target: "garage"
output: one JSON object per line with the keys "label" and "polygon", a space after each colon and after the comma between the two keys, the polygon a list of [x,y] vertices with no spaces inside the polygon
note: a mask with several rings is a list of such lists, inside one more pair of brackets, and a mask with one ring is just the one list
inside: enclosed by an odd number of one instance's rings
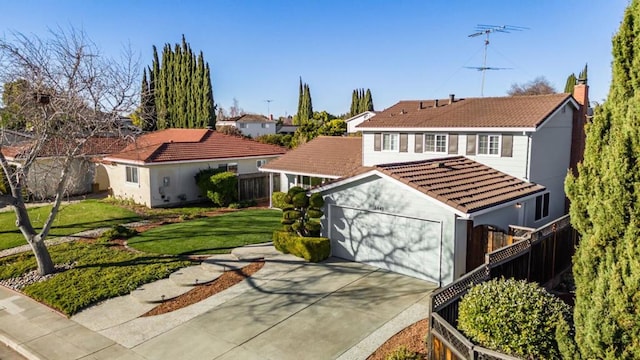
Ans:
{"label": "garage", "polygon": [[410,276],[439,283],[441,276],[441,260],[443,227],[440,221],[410,217],[378,211],[340,205],[330,204],[328,208],[328,236],[331,240],[332,255],[345,259],[364,263],[384,269]]}

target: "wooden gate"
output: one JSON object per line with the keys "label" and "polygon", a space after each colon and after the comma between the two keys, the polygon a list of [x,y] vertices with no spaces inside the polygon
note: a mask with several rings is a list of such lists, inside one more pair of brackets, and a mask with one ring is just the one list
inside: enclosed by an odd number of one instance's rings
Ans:
{"label": "wooden gate", "polygon": [[255,174],[238,175],[238,191],[239,201],[256,200],[265,199],[269,197],[269,180],[267,174],[259,173]]}
{"label": "wooden gate", "polygon": [[467,245],[466,268],[468,270],[474,269],[485,263],[485,254],[509,245],[513,244],[513,236],[492,225],[479,225],[472,228],[469,235],[467,237]]}

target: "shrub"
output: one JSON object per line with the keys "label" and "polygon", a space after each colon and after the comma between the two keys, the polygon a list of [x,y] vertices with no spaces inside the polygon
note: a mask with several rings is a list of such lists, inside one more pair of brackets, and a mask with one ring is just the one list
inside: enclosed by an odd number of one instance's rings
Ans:
{"label": "shrub", "polygon": [[569,307],[560,300],[547,292],[537,284],[514,280],[496,279],[474,286],[460,302],[458,324],[460,329],[468,336],[482,346],[509,354],[527,358],[538,358],[557,359],[562,357],[571,358],[576,355],[568,352],[575,348],[570,334],[572,330]]}
{"label": "shrub", "polygon": [[238,192],[237,188],[238,184],[236,174],[231,172],[222,172],[218,169],[207,169],[199,172],[196,176],[196,182],[202,193],[206,195],[214,204],[221,207],[225,207],[234,202],[237,201]]}
{"label": "shrub", "polygon": [[301,257],[310,262],[319,262],[329,257],[330,253],[330,242],[328,238],[320,237],[302,237],[298,236],[293,233],[284,231],[275,231],[273,234],[273,241],[276,249],[286,254],[290,253],[296,256]]}
{"label": "shrub", "polygon": [[127,239],[134,236],[138,235],[138,231],[121,225],[116,225],[111,228],[98,237],[98,242],[107,242],[116,239]]}
{"label": "shrub", "polygon": [[386,356],[384,360],[421,360],[422,356],[418,353],[410,350],[403,346],[399,346]]}
{"label": "shrub", "polygon": [[324,214],[321,209],[324,205],[324,201],[321,194],[315,193],[308,197],[305,190],[300,187],[292,187],[284,197],[282,206],[283,212],[283,217],[282,224],[286,226],[284,230],[296,232],[299,236],[305,236],[316,237],[320,235],[321,225],[317,219],[321,218]]}
{"label": "shrub", "polygon": [[285,208],[287,204],[284,200],[286,196],[286,193],[282,192],[274,192],[272,195],[272,207],[276,208],[283,209]]}

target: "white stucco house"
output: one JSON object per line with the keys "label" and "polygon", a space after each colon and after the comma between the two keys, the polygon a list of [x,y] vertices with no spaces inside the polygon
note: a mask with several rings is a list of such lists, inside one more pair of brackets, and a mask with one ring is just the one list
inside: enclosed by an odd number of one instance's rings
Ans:
{"label": "white stucco house", "polygon": [[[565,214],[567,204],[563,184],[567,173],[582,157],[588,97],[586,84],[578,84],[573,94],[459,99],[401,101],[355,127],[362,133],[360,152],[353,154],[361,159],[336,180],[326,179],[310,190],[323,194],[325,201],[322,233],[331,239],[332,255],[368,264],[442,284],[451,282],[480,264],[486,252],[487,229],[507,232],[510,226],[537,228]],[[298,156],[307,150],[301,147],[291,151],[263,170],[283,174],[315,176],[325,175],[349,156],[336,157],[334,151],[315,151],[309,162],[324,164],[324,157],[328,156],[336,163],[319,168],[310,166],[301,167]],[[292,184],[289,176],[281,187]]]}
{"label": "white stucco house", "polygon": [[216,126],[232,126],[237,128],[241,131],[243,135],[255,138],[262,135],[276,134],[276,122],[270,118],[262,115],[252,114],[243,115],[216,122]]}
{"label": "white stucco house", "polygon": [[269,194],[268,179],[264,174],[257,172],[260,167],[285,153],[287,149],[277,146],[259,143],[250,139],[222,134],[211,130],[203,129],[167,129],[139,136],[135,141],[120,152],[112,154],[102,159],[101,163],[107,175],[110,189],[115,197],[132,200],[136,203],[152,207],[173,206],[190,202],[202,201],[203,197],[195,182],[195,175],[201,170],[211,168],[221,168],[238,174],[240,199],[244,196],[254,199],[266,198]]}
{"label": "white stucco house", "polygon": [[349,134],[353,134],[359,131],[356,127],[359,125],[363,122],[375,116],[377,112],[373,111],[366,111],[345,120],[347,124],[347,133]]}

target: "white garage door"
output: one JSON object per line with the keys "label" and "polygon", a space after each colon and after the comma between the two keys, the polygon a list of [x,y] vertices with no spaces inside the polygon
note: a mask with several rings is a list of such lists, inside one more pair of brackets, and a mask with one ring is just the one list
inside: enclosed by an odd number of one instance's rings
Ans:
{"label": "white garage door", "polygon": [[440,265],[442,226],[442,222],[407,217],[360,209],[330,205],[329,214],[329,230],[328,234],[331,241],[332,255],[342,258],[367,264],[399,273],[439,283],[440,273]]}

